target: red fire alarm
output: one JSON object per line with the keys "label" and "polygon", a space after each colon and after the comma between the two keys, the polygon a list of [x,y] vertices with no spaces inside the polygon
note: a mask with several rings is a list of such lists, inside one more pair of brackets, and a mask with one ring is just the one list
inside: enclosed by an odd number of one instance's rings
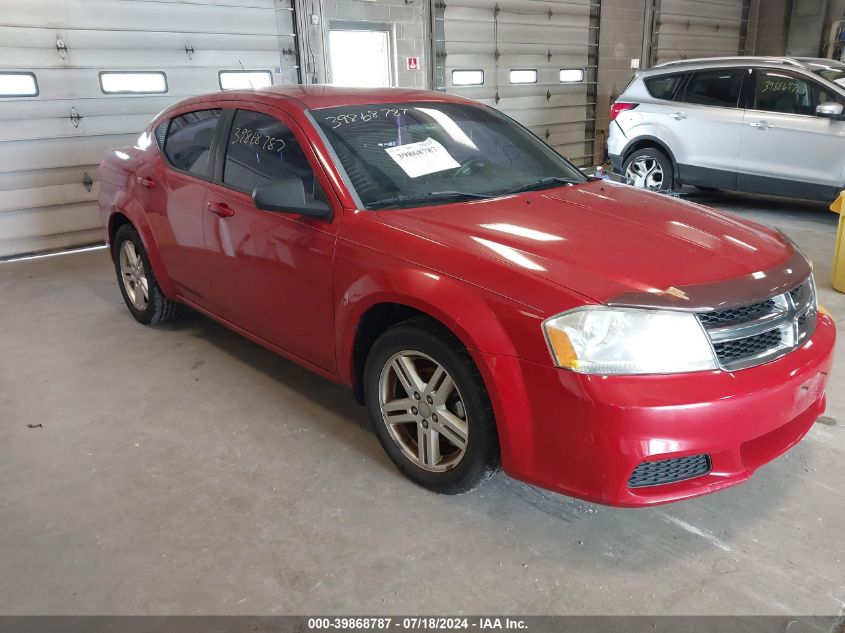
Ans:
{"label": "red fire alarm", "polygon": [[406,57],[406,64],[407,70],[419,70],[420,68],[419,57]]}

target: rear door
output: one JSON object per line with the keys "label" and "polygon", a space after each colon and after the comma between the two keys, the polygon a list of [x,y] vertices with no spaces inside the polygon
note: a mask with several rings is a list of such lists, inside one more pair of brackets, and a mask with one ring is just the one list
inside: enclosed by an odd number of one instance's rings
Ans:
{"label": "rear door", "polygon": [[154,131],[159,143],[163,142],[162,153],[155,156],[151,162],[139,166],[137,172],[137,199],[145,210],[166,271],[181,296],[205,306],[208,287],[203,234],[203,206],[206,189],[212,174],[211,147],[221,121],[222,110],[218,108],[199,108],[183,112],[160,124]]}
{"label": "rear door", "polygon": [[729,189],[735,188],[739,161],[740,134],[743,124],[743,111],[740,104],[743,83],[749,72],[746,68],[724,68],[693,71],[679,94],[677,106],[666,113],[665,125],[672,130],[676,145],[672,146],[676,156],[679,178],[683,183]]}
{"label": "rear door", "polygon": [[[335,371],[333,281],[333,260],[337,226],[341,218],[340,209],[307,139],[293,120],[279,109],[257,104],[244,104],[226,117],[231,122],[218,150],[214,181],[208,188],[202,222],[210,282],[210,293],[215,312],[232,323],[276,347],[329,371]],[[253,189],[284,180],[301,182],[307,200],[322,199],[335,209],[335,219],[328,220],[257,209],[252,200]]]}
{"label": "rear door", "polygon": [[808,77],[792,71],[779,69],[757,69],[750,107],[746,112],[741,139],[739,187],[743,190],[781,195],[824,199],[834,197],[843,184],[842,178],[845,149],[845,121],[833,120],[815,115],[816,106],[826,101],[844,102],[841,98]]}

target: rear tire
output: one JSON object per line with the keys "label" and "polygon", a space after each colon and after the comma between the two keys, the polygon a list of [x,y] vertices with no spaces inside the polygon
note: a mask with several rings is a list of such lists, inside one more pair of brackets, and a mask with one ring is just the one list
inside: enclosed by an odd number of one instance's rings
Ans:
{"label": "rear tire", "polygon": [[447,330],[425,318],[415,318],[393,326],[383,333],[370,350],[364,372],[366,403],[376,435],[389,457],[404,475],[419,485],[442,494],[461,494],[480,487],[495,474],[500,464],[498,437],[491,404],[478,369],[466,350]]}
{"label": "rear tire", "polygon": [[635,151],[626,158],[623,165],[622,173],[634,186],[655,191],[674,191],[674,172],[671,160],[661,151],[653,147],[649,147]]}
{"label": "rear tire", "polygon": [[158,284],[142,241],[133,225],[125,224],[118,229],[113,240],[113,259],[120,289],[128,309],[135,319],[144,325],[155,325],[166,322],[175,316],[178,304],[164,296]]}

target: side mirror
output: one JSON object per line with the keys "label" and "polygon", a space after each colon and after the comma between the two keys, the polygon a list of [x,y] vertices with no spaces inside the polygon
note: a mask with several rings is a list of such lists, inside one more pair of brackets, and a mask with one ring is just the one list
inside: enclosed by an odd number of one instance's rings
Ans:
{"label": "side mirror", "polygon": [[823,102],[817,106],[815,112],[816,116],[833,119],[840,119],[842,116],[844,108],[845,109],[841,103],[833,102]]}
{"label": "side mirror", "polygon": [[325,219],[331,219],[331,209],[328,204],[316,198],[306,199],[305,190],[303,181],[297,178],[287,178],[263,187],[256,188],[253,192],[252,196],[255,206],[259,209],[276,212],[293,214]]}

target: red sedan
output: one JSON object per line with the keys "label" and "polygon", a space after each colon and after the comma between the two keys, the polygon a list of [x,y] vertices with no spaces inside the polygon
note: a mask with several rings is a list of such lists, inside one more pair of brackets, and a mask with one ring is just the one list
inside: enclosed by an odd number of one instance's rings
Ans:
{"label": "red sedan", "polygon": [[483,484],[501,465],[510,476],[592,502],[639,507],[712,492],[739,482],[799,441],[825,408],[825,387],[835,340],[834,322],[818,306],[810,264],[789,240],[778,232],[687,202],[586,176],[516,122],[491,108],[443,93],[405,90],[361,90],[300,86],[215,94],[186,100],[158,115],[133,146],[111,150],[101,165],[100,213],[127,308],[140,323],[153,325],[171,318],[183,303],[327,378],[350,385],[371,416],[375,432],[391,460],[411,480],[441,493],[462,493]]}

